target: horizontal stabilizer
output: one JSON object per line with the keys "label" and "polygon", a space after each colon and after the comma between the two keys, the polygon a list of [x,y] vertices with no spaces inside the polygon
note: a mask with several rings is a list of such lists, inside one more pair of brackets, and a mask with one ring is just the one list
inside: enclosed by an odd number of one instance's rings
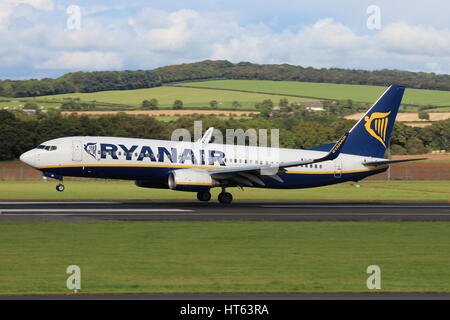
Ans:
{"label": "horizontal stabilizer", "polygon": [[396,163],[414,161],[425,160],[428,158],[414,158],[410,159],[406,159],[390,160],[370,161],[368,162],[363,162],[364,165],[370,166],[374,166],[390,164]]}

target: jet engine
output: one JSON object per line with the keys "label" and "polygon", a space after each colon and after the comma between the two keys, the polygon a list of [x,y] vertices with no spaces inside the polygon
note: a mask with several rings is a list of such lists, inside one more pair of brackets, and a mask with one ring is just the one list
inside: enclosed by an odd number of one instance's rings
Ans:
{"label": "jet engine", "polygon": [[218,181],[212,178],[208,172],[192,169],[179,169],[171,172],[168,178],[168,184],[169,188],[173,190],[188,191],[196,192],[203,191],[207,191],[211,188],[219,185]]}

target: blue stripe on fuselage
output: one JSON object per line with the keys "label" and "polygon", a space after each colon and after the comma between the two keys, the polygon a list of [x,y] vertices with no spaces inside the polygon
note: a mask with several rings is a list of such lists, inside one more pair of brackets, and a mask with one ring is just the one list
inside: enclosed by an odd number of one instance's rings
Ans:
{"label": "blue stripe on fuselage", "polygon": [[[43,168],[39,170],[62,176],[70,176],[92,178],[119,179],[128,180],[149,180],[166,184],[170,172],[181,168],[166,167],[122,166],[118,167],[114,166],[84,166],[86,167],[78,166],[75,167],[69,166],[65,167]],[[339,183],[347,181],[358,181],[372,175],[386,171],[387,167],[369,171],[342,173],[340,178],[335,177],[333,173],[319,173],[315,174],[311,173],[286,173],[279,176],[283,179],[284,183],[278,182],[271,178],[262,178],[267,188],[287,189],[316,187]]]}

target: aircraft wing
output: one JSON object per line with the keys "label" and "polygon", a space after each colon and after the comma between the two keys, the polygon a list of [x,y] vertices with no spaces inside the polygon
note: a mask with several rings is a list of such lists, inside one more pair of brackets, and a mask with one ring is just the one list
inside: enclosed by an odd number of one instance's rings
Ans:
{"label": "aircraft wing", "polygon": [[230,179],[241,185],[253,186],[254,183],[264,186],[263,181],[259,178],[262,176],[267,176],[279,182],[283,182],[283,180],[277,175],[286,172],[285,168],[293,167],[333,160],[337,158],[341,151],[349,133],[347,133],[339,139],[328,154],[323,157],[315,159],[302,160],[287,162],[282,162],[278,164],[258,165],[252,166],[215,169],[207,170],[215,179]]}

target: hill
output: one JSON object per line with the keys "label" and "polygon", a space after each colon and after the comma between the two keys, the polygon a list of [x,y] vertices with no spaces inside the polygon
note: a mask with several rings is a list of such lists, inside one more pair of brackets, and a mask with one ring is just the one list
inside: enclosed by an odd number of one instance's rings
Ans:
{"label": "hill", "polygon": [[338,68],[322,69],[308,68],[284,64],[280,65],[261,65],[244,62],[234,64],[227,61],[215,61],[207,60],[201,62],[163,67],[151,70],[79,72],[69,73],[56,79],[6,80],[0,82],[0,96],[13,97],[30,97],[79,92],[95,92],[111,90],[121,90],[151,88],[174,82],[213,79],[256,80],[291,81],[326,83],[386,86],[395,83],[418,89],[450,90],[450,75],[438,75],[433,73],[413,72],[394,70],[380,70],[374,71],[339,69]]}

